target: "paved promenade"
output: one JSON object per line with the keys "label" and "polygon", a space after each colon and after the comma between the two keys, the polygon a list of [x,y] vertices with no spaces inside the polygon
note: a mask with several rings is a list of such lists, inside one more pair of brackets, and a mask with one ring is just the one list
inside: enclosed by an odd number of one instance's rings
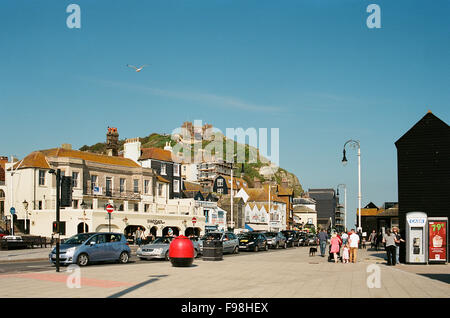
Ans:
{"label": "paved promenade", "polygon": [[[81,269],[81,288],[68,288],[66,282],[70,274],[67,267],[62,267],[61,272],[57,274],[50,266],[48,271],[5,274],[0,274],[0,283],[4,288],[0,289],[0,297],[181,297],[197,297],[202,298],[227,297],[285,297],[289,298],[304,297],[408,297],[450,297],[450,285],[444,281],[450,274],[450,265],[399,265],[395,267],[386,267],[382,252],[371,252],[360,250],[358,264],[327,263],[327,259],[319,256],[309,257],[307,247],[272,251],[225,256],[223,261],[209,262],[196,259],[193,267],[185,268],[172,267],[170,262],[157,260],[147,261],[137,261],[126,265],[114,264],[93,265]],[[377,287],[375,276],[379,270],[380,285]],[[368,277],[372,288],[368,286]]]}

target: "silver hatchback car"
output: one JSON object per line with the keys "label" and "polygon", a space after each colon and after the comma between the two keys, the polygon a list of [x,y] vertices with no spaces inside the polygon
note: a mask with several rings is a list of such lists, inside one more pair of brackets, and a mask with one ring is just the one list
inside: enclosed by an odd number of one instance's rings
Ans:
{"label": "silver hatchback car", "polygon": [[[82,233],[75,235],[64,241],[60,246],[60,265],[66,265],[75,263],[81,266],[85,266],[89,263],[93,262],[108,261],[117,261],[123,264],[128,263],[131,253],[131,251],[124,235],[119,233],[95,233]],[[54,248],[49,255],[49,260],[52,264],[56,264],[56,248]]]}
{"label": "silver hatchback car", "polygon": [[[138,248],[136,254],[141,260],[148,259],[162,259],[169,260],[169,250],[170,244],[175,237],[160,237],[156,238],[153,242],[149,243]],[[199,245],[197,241],[193,239],[190,240],[193,242],[194,248],[194,258],[198,257],[199,249]]]}
{"label": "silver hatchback car", "polygon": [[203,236],[200,240],[199,242],[200,252],[203,253],[203,242],[206,240],[217,240],[222,241],[223,247],[223,254],[228,253],[232,253],[236,254],[239,253],[239,241],[238,236],[231,232],[229,232],[211,231]]}

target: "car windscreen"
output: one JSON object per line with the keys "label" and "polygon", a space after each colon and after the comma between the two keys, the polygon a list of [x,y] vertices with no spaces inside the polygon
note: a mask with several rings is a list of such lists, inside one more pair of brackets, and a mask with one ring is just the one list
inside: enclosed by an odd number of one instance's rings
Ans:
{"label": "car windscreen", "polygon": [[75,235],[64,241],[64,244],[69,244],[78,245],[82,244],[92,236],[92,234],[86,234],[83,233]]}
{"label": "car windscreen", "polygon": [[221,240],[222,236],[222,233],[209,233],[205,235],[202,238],[202,240]]}
{"label": "car windscreen", "polygon": [[257,234],[242,234],[239,238],[239,239],[244,240],[248,240],[257,238]]}
{"label": "car windscreen", "polygon": [[277,235],[277,233],[265,233],[263,234],[267,237],[276,237]]}
{"label": "car windscreen", "polygon": [[172,240],[172,238],[164,237],[165,238],[161,237],[158,237],[160,238],[156,238],[151,244],[170,244]]}

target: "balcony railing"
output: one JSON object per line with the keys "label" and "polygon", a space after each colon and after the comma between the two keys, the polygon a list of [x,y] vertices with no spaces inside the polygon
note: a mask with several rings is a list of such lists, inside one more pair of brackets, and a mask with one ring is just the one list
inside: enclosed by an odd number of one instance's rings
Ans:
{"label": "balcony railing", "polygon": [[119,188],[114,188],[110,189],[103,187],[96,187],[92,188],[92,187],[93,186],[89,185],[88,186],[84,188],[83,195],[98,197],[112,198],[116,199],[133,200],[140,200],[141,196],[141,191],[131,191],[123,190]]}

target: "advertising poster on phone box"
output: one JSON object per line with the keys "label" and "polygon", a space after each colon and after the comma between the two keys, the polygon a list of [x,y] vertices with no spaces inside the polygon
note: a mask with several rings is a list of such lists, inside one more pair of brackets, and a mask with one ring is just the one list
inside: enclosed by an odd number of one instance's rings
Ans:
{"label": "advertising poster on phone box", "polygon": [[447,221],[443,220],[444,221],[431,221],[430,219],[429,224],[429,261],[445,262],[447,258]]}

